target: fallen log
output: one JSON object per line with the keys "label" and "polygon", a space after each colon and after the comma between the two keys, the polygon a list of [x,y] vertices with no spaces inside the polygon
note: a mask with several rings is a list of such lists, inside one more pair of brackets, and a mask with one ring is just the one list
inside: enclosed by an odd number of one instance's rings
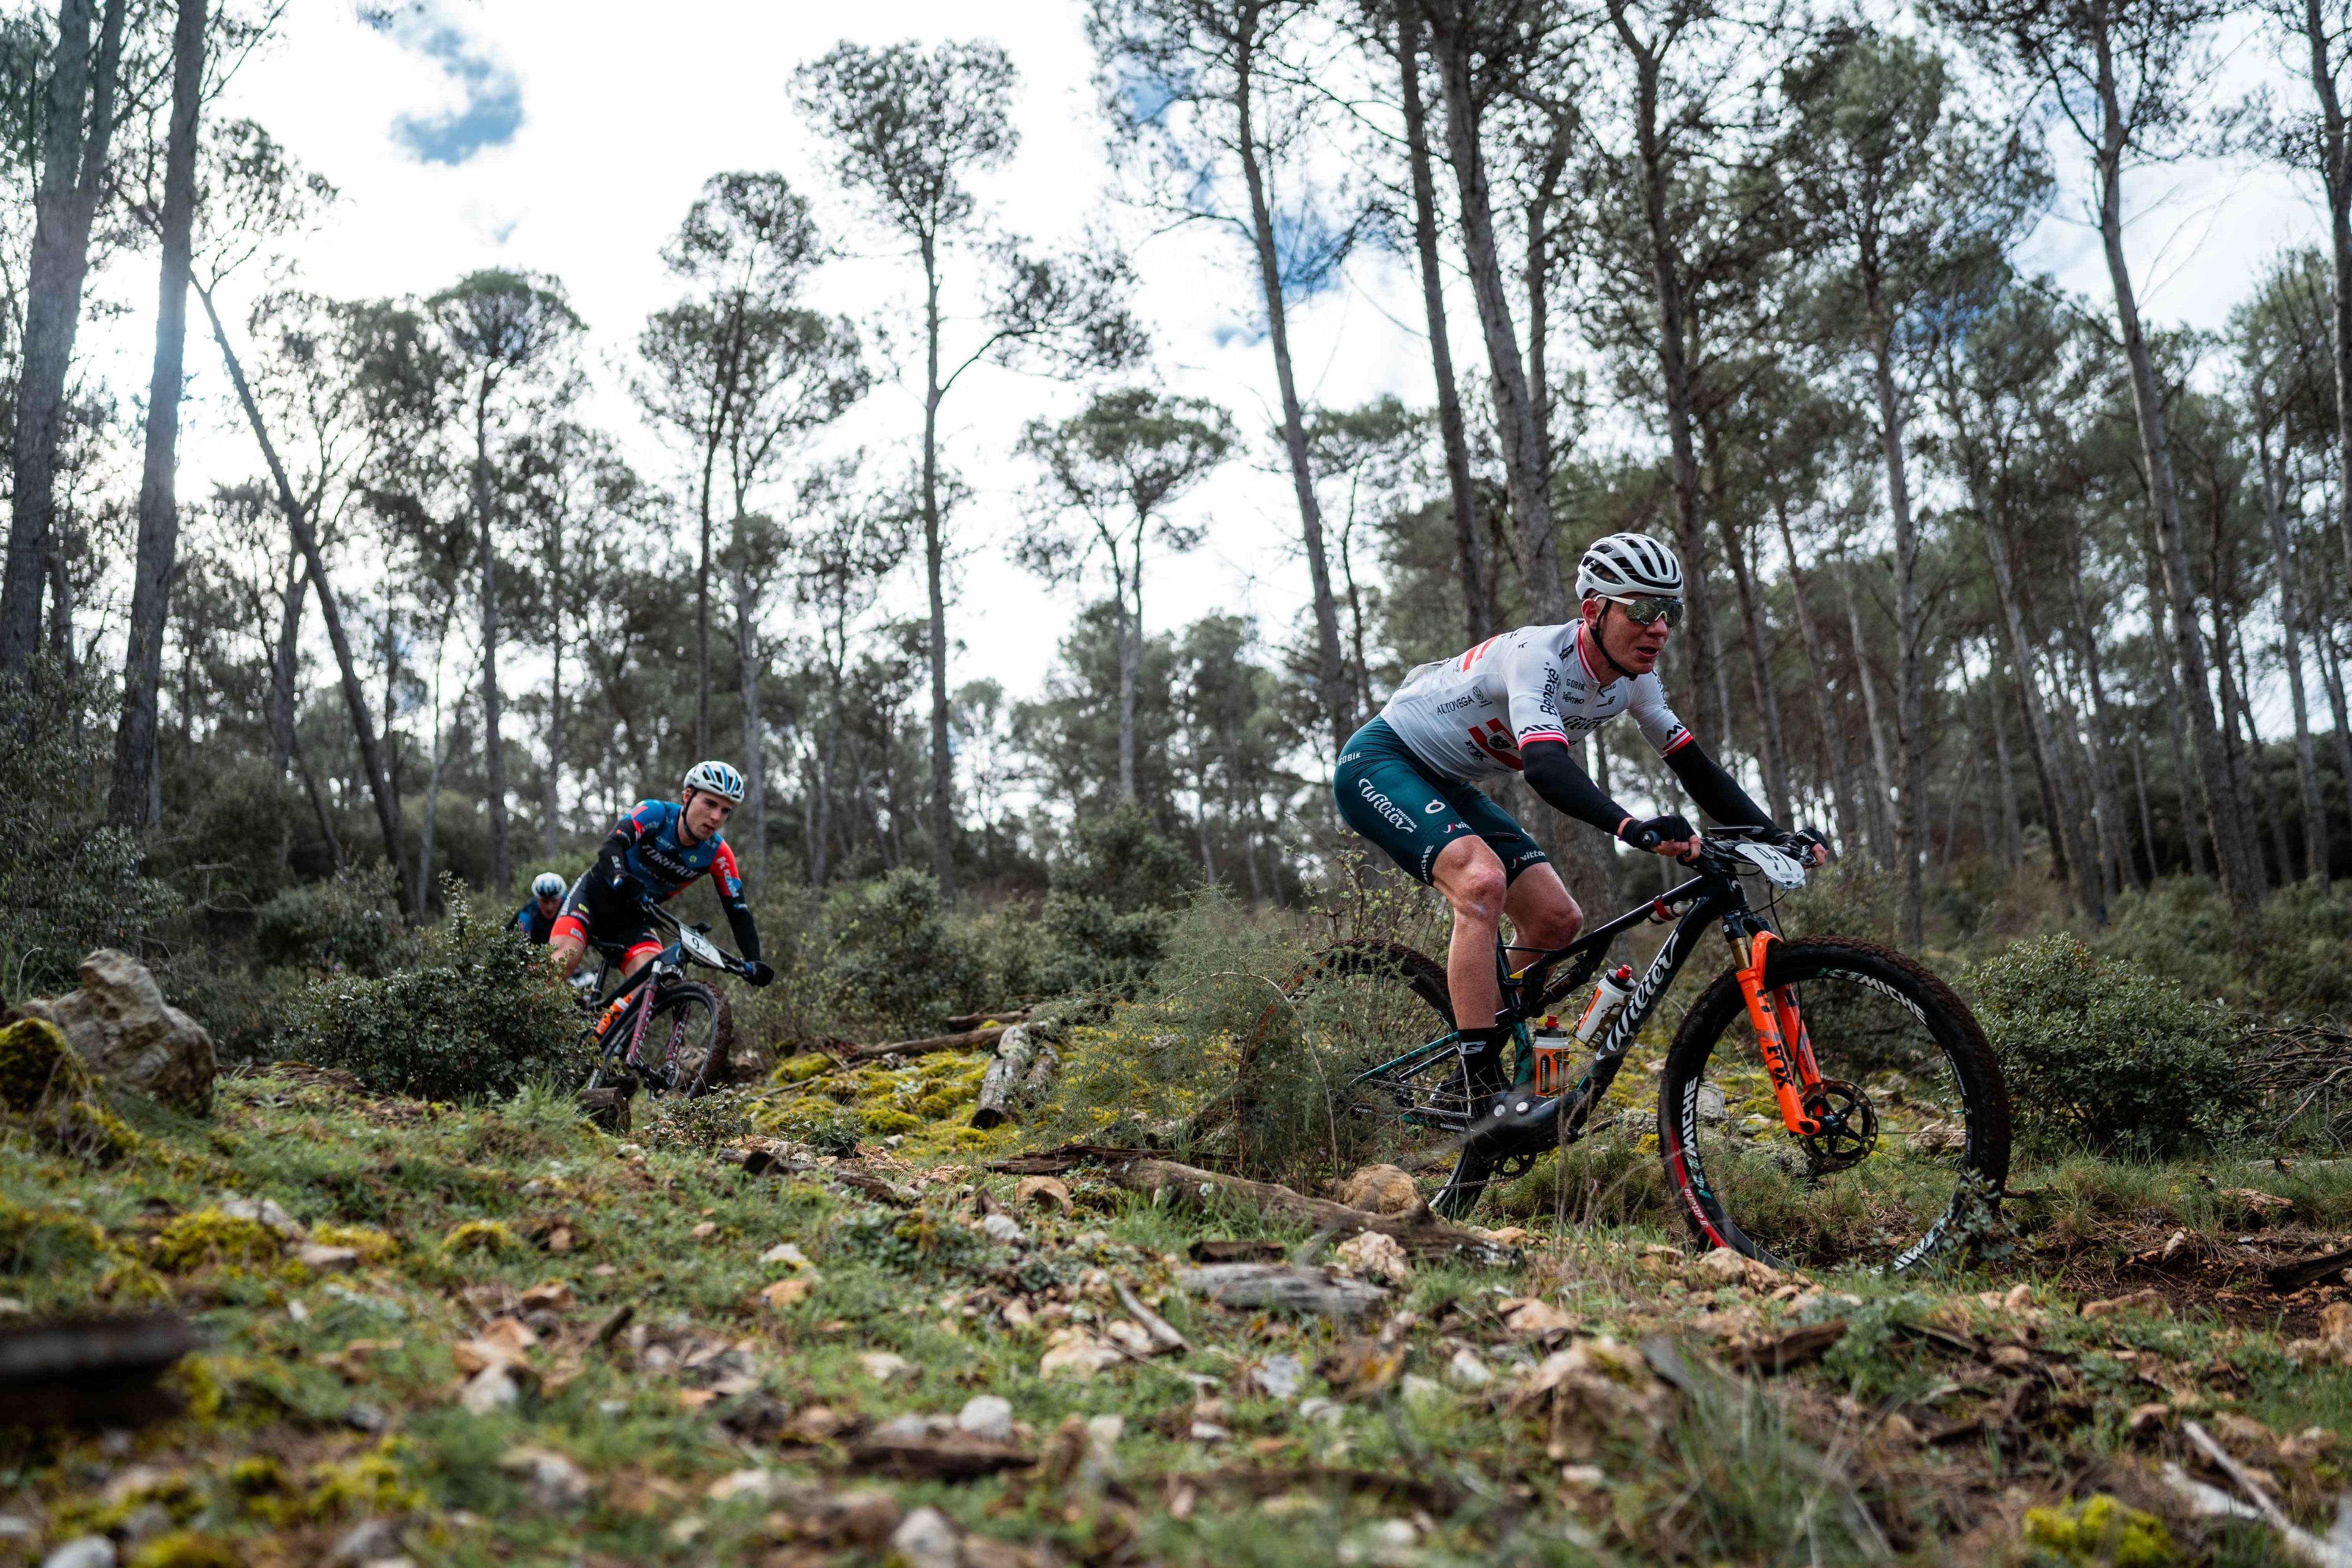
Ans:
{"label": "fallen log", "polygon": [[2327,1276],[2352,1267],[2352,1248],[2271,1268],[2265,1274],[2270,1289],[2282,1294],[2291,1293]]}
{"label": "fallen log", "polygon": [[997,1010],[950,1016],[944,1021],[950,1030],[971,1030],[989,1025],[1014,1026],[1028,1022],[1033,1016],[1032,1008]]}
{"label": "fallen log", "polygon": [[974,1128],[990,1129],[1013,1120],[1015,1104],[1023,1100],[1028,1071],[1042,1042],[1024,1023],[1008,1027],[996,1043],[995,1053],[984,1075],[970,1122]]}
{"label": "fallen log", "polygon": [[1798,1328],[1778,1335],[1734,1343],[1726,1349],[1726,1363],[1744,1373],[1778,1373],[1818,1361],[1847,1333],[1848,1326],[1844,1320],[1832,1320],[1820,1323]]}
{"label": "fallen log", "polygon": [[1385,1288],[1320,1268],[1296,1265],[1242,1262],[1207,1265],[1176,1270],[1172,1279],[1180,1289],[1224,1306],[1238,1308],[1268,1308],[1307,1312],[1329,1318],[1355,1318],[1387,1300]]}
{"label": "fallen log", "polygon": [[988,1163],[984,1168],[994,1173],[1019,1175],[1061,1175],[1079,1165],[1090,1163],[1113,1163],[1160,1158],[1160,1152],[1130,1147],[1070,1143],[1047,1151],[1018,1155]]}
{"label": "fallen log", "polygon": [[158,1385],[158,1379],[177,1361],[205,1342],[193,1325],[173,1310],[145,1315],[85,1318],[0,1331],[0,1425],[37,1425],[52,1421],[73,1426],[133,1427],[179,1413],[182,1402]]}
{"label": "fallen log", "polygon": [[855,1066],[889,1057],[911,1057],[993,1045],[1007,1030],[1004,1025],[923,1038],[855,1047],[841,1053],[839,1059],[844,1066]]}
{"label": "fallen log", "polygon": [[1256,1207],[1260,1212],[1305,1222],[1318,1229],[1344,1235],[1373,1230],[1389,1236],[1415,1258],[1456,1258],[1495,1267],[1516,1267],[1523,1260],[1517,1249],[1442,1222],[1411,1215],[1383,1215],[1302,1194],[1281,1185],[1255,1182],[1158,1158],[1144,1158],[1108,1165],[1105,1173],[1109,1182],[1125,1189],[1171,1201],[1197,1201],[1219,1193]]}

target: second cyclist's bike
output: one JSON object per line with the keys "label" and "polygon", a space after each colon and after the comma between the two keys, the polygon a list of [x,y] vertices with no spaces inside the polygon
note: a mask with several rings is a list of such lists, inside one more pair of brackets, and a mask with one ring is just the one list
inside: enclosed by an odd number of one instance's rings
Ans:
{"label": "second cyclist's bike", "polygon": [[[656,904],[646,904],[646,914],[671,938],[657,955],[603,1000],[591,1031],[596,1059],[583,1098],[614,1107],[614,1120],[625,1123],[625,1101],[641,1090],[651,1096],[698,1097],[727,1082],[733,1026],[731,1011],[724,993],[687,975],[690,966],[743,977],[749,966],[711,942],[702,927],[684,924]],[[596,944],[605,959],[604,975],[612,974],[620,954],[604,944]]]}
{"label": "second cyclist's bike", "polygon": [[[1995,1058],[1971,1012],[1943,981],[1909,957],[1875,942],[1840,936],[1780,937],[1748,897],[1750,881],[1786,890],[1804,885],[1803,841],[1759,829],[1719,829],[1703,842],[1690,879],[1559,950],[1500,949],[1504,1024],[1513,1030],[1504,1115],[1471,1098],[1460,1064],[1444,968],[1399,942],[1350,941],[1323,952],[1267,1006],[1243,1048],[1242,1097],[1283,1080],[1313,1085],[1338,1163],[1376,1157],[1444,1177],[1429,1200],[1440,1214],[1465,1216],[1490,1190],[1606,1125],[1629,1143],[1644,1131],[1632,1117],[1598,1114],[1645,1024],[1711,927],[1728,942],[1735,963],[1692,1001],[1660,1063],[1654,1134],[1667,1192],[1699,1242],[1774,1263],[1839,1260],[1906,1270],[1994,1225],[2011,1158],[2011,1108]],[[1549,1013],[1592,994],[1615,940],[1646,922],[1674,923],[1644,973],[1620,968],[1601,988],[1589,1038],[1540,1029]]]}

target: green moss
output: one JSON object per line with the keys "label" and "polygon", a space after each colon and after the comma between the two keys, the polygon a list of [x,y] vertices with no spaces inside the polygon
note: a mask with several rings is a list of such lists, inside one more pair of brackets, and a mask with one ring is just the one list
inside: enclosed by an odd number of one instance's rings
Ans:
{"label": "green moss", "polygon": [[524,1243],[503,1222],[475,1220],[462,1223],[451,1229],[444,1237],[444,1248],[454,1255],[477,1252],[498,1253],[520,1248]]}
{"label": "green moss", "polygon": [[2097,1565],[2101,1568],[2164,1568],[2181,1560],[2170,1533],[2159,1519],[2121,1502],[2110,1494],[2102,1493],[2063,1509],[2037,1508],[2027,1511],[2024,1531],[2026,1540],[2044,1553],[2068,1564]]}
{"label": "green moss", "polygon": [[913,1131],[922,1125],[919,1118],[885,1106],[866,1110],[862,1115],[862,1124],[866,1133],[879,1137]]}
{"label": "green moss", "polygon": [[209,1264],[257,1265],[273,1262],[281,1255],[283,1243],[276,1232],[255,1219],[229,1216],[215,1205],[173,1217],[156,1237],[152,1254],[156,1266],[169,1272],[184,1274]]}
{"label": "green moss", "polygon": [[373,1265],[393,1257],[399,1247],[394,1237],[381,1230],[366,1226],[327,1224],[312,1228],[312,1240],[320,1245],[352,1248],[359,1253],[362,1263]]}
{"label": "green moss", "polygon": [[48,1276],[69,1267],[95,1262],[107,1250],[104,1229],[86,1218],[48,1209],[28,1208],[0,1198],[0,1275]]}
{"label": "green moss", "polygon": [[176,1531],[157,1537],[141,1545],[129,1560],[130,1568],[243,1568],[247,1559],[235,1544],[225,1539],[194,1531]]}
{"label": "green moss", "polygon": [[311,1472],[311,1485],[305,1500],[305,1510],[315,1518],[326,1519],[374,1514],[393,1517],[424,1509],[428,1500],[422,1491],[408,1485],[400,1461],[407,1455],[405,1446],[397,1438],[388,1439],[368,1451],[341,1462],[319,1466]]}
{"label": "green moss", "polygon": [[60,1076],[78,1080],[82,1075],[62,1032],[44,1020],[26,1018],[0,1028],[0,1107],[24,1114],[38,1107]]}
{"label": "green moss", "polygon": [[778,1063],[772,1075],[772,1081],[781,1085],[803,1083],[830,1069],[834,1064],[831,1058],[817,1053],[807,1053],[789,1058]]}

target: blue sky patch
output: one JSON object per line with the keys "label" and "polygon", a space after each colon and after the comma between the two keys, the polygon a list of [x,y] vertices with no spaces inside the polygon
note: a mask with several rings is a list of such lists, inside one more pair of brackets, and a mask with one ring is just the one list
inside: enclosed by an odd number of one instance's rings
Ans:
{"label": "blue sky patch", "polygon": [[523,120],[520,84],[515,74],[446,16],[436,0],[424,0],[388,16],[379,15],[371,20],[403,47],[432,59],[462,91],[465,101],[458,109],[431,115],[400,114],[392,124],[393,138],[420,162],[457,166],[484,149],[511,142]]}

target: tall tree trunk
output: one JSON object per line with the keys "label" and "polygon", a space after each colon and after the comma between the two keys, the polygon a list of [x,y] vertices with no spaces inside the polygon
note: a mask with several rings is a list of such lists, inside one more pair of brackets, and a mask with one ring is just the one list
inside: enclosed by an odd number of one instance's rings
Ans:
{"label": "tall tree trunk", "polygon": [[1444,306],[1433,172],[1419,70],[1420,20],[1417,0],[1397,0],[1401,83],[1414,214],[1414,233],[1436,390],[1441,440],[1448,479],[1467,644],[1474,647],[1492,634],[1487,569],[1481,546],[1464,415],[1456,382]]}
{"label": "tall tree trunk", "polygon": [[1530,613],[1540,624],[1564,623],[1570,614],[1559,561],[1542,431],[1505,290],[1476,106],[1470,77],[1470,44],[1464,5],[1450,0],[1443,14],[1430,10],[1433,57],[1438,64],[1449,151],[1459,195],[1464,247],[1487,355],[1497,431],[1506,462],[1507,492],[1517,536],[1517,558]]}
{"label": "tall tree trunk", "polygon": [[1904,763],[1898,837],[1904,861],[1903,926],[1914,946],[1921,943],[1924,904],[1923,863],[1926,849],[1927,750],[1924,708],[1923,626],[1918,588],[1918,539],[1911,507],[1904,440],[1904,420],[1894,381],[1892,352],[1882,311],[1874,255],[1864,268],[1867,304],[1874,325],[1871,344],[1881,447],[1888,479],[1888,498],[1894,524],[1898,658],[1897,734]]}
{"label": "tall tree trunk", "polygon": [[[2332,35],[2322,0],[2305,0],[2303,29],[2309,53],[2312,84],[2320,111],[2316,146],[2328,207],[2332,289],[2331,315],[2336,410],[2352,409],[2352,145],[2330,56]],[[2347,569],[2352,572],[2352,418],[2338,417],[2336,437],[2336,520]],[[2352,791],[2352,738],[2345,735],[2339,716],[2338,739],[2346,741],[2346,787]]]}
{"label": "tall tree trunk", "polygon": [[1894,781],[1875,688],[1857,600],[1849,575],[1841,579],[1848,616],[1851,647],[1864,706],[1875,784],[1869,800],[1874,855],[1882,867],[1890,867],[1894,858],[1889,830],[1889,810]]}
{"label": "tall tree trunk", "polygon": [[1138,798],[1136,717],[1142,620],[1141,569],[1142,520],[1139,517],[1132,583],[1126,581],[1126,574],[1115,574],[1114,591],[1119,604],[1120,630],[1118,751],[1118,788],[1120,801],[1132,804]]}
{"label": "tall tree trunk", "polygon": [[1810,683],[1817,726],[1829,763],[1841,847],[1852,846],[1858,828],[1853,814],[1854,784],[1843,734],[1836,721],[1829,679],[1829,665],[1811,605],[1806,576],[1801,566],[1787,516],[1785,496],[1774,496],[1775,519],[1783,543],[1792,601],[1812,679]]}
{"label": "tall tree trunk", "polygon": [[2120,188],[2126,139],[2106,28],[2096,27],[2102,140],[2098,152],[2100,229],[2126,359],[2164,582],[2172,610],[2175,652],[2182,675],[2180,694],[2196,764],[2196,782],[2205,806],[2224,894],[2242,914],[2258,907],[2265,893],[2259,870],[2251,858],[2242,810],[2232,790],[2210,700],[2210,677],[2197,625],[2178,492],[2153,358],[2140,320],[2123,244]]}
{"label": "tall tree trunk", "polygon": [[[2251,708],[2252,677],[2242,637],[2225,634],[2221,658],[2235,659],[2237,669],[2235,705],[2239,722],[2243,726],[2245,745],[2242,788],[2245,798],[2259,813],[2269,839],[2277,873],[2273,886],[2285,886],[2296,879],[2284,826],[2284,813],[2268,783],[2272,773],[2263,754],[2263,742]],[[2240,619],[2243,613],[2233,608],[2232,621]]]}
{"label": "tall tree trunk", "polygon": [[[2179,688],[2171,660],[2159,657],[2152,660],[2165,700],[2182,828],[2192,874],[2201,877],[2213,874],[2208,857],[2208,840],[2200,831],[2200,811],[2189,763]],[[2166,627],[2168,605],[2155,550],[2144,553],[2147,605],[2157,647],[2161,647],[2170,636]]]}
{"label": "tall tree trunk", "polygon": [[943,392],[940,380],[941,323],[939,266],[935,237],[925,234],[920,249],[926,281],[927,375],[922,457],[921,494],[929,620],[928,649],[930,687],[930,798],[927,814],[933,874],[942,900],[951,905],[956,892],[953,846],[953,758],[950,749],[944,595],[942,523],[939,494],[938,413]]}
{"label": "tall tree trunk", "polygon": [[[2013,868],[2022,863],[2022,829],[2016,786],[2013,761],[1996,688],[1984,692],[1988,723],[1994,743],[2000,787],[2003,854],[2005,862]],[[1998,673],[1998,662],[1988,647],[1989,679]]]}
{"label": "tall tree trunk", "polygon": [[1255,130],[1255,45],[1245,37],[1237,51],[1234,100],[1238,145],[1251,211],[1254,237],[1282,409],[1282,437],[1289,464],[1309,573],[1317,636],[1319,695],[1335,750],[1345,742],[1357,721],[1352,689],[1347,678],[1321,514],[1314,489],[1287,331],[1286,301],[1276,237]]}
{"label": "tall tree trunk", "polygon": [[561,778],[564,751],[564,715],[563,658],[565,641],[562,599],[563,558],[562,508],[555,508],[551,520],[547,569],[550,639],[551,658],[550,711],[546,769],[543,782],[542,834],[544,857],[551,864],[558,856],[561,816]]}
{"label": "tall tree trunk", "polygon": [[499,629],[496,541],[489,483],[488,411],[493,383],[486,368],[478,393],[476,416],[477,445],[472,489],[480,554],[480,620],[482,645],[482,692],[488,806],[491,833],[493,887],[502,900],[510,896],[511,883],[507,786],[501,724],[502,715],[499,680],[498,641]]}
{"label": "tall tree trunk", "polygon": [[2328,696],[2339,776],[2347,796],[2347,826],[2352,826],[2352,712],[2347,712],[2347,694],[2334,629],[2343,623],[2343,616],[2331,617],[2328,611],[2333,576],[2324,551],[2316,552],[2319,557],[2319,582],[2314,587],[2312,600],[2318,612],[2313,618],[2314,642],[2318,656],[2323,683]]}
{"label": "tall tree trunk", "polygon": [[1666,216],[1666,153],[1658,121],[1662,62],[1653,49],[1635,39],[1620,0],[1609,6],[1612,22],[1634,67],[1635,127],[1641,204],[1648,243],[1651,279],[1659,319],[1658,351],[1680,545],[1689,611],[1689,672],[1701,710],[1701,725],[1718,744],[1727,740],[1729,717],[1721,699],[1717,616],[1706,567],[1701,485],[1693,437],[1692,384],[1686,338],[1685,305],[1675,244]]}
{"label": "tall tree trunk", "polygon": [[2107,842],[2107,857],[2118,871],[2117,892],[2126,879],[2137,889],[2146,889],[2133,852],[2123,803],[2120,771],[2115,761],[2116,725],[2105,694],[2099,661],[2096,629],[2082,572],[2083,542],[2080,520],[2071,510],[2066,514],[2068,584],[2073,614],[2070,624],[2076,658],[2091,709],[2091,752],[2094,784],[2098,795],[2101,826]]}
{"label": "tall tree trunk", "polygon": [[1793,804],[1790,786],[1785,739],[1766,634],[1764,611],[1749,573],[1742,540],[1727,519],[1718,519],[1727,560],[1733,573],[1750,663],[1754,694],[1763,734],[1763,771],[1773,819],[1785,825],[1792,820]]}
{"label": "tall tree trunk", "polygon": [[[311,586],[319,601],[337,663],[346,703],[376,808],[386,863],[393,868],[396,882],[407,882],[402,858],[397,807],[347,632],[310,519],[293,491],[240,363],[228,341],[209,290],[199,287],[197,293],[243,410],[269,471],[285,520],[308,566]],[[421,920],[425,909],[420,889],[409,885],[399,889],[411,920]]]}
{"label": "tall tree trunk", "polygon": [[55,458],[62,432],[65,390],[79,320],[92,221],[105,181],[112,132],[127,0],[105,0],[95,50],[91,45],[92,0],[60,0],[57,46],[54,53],[19,345],[12,461],[12,510],[5,574],[0,575],[0,675],[19,672],[37,643],[47,554],[56,521]]}
{"label": "tall tree trunk", "polygon": [[442,718],[442,664],[445,657],[448,614],[445,611],[442,634],[436,658],[428,778],[421,822],[416,885],[423,889],[431,888],[437,811],[447,747]]}
{"label": "tall tree trunk", "polygon": [[[757,641],[757,609],[745,556],[749,542],[739,538],[732,575],[737,623],[737,650],[741,693],[746,821],[752,877],[763,884],[767,840],[764,716],[761,705],[761,664]],[[742,519],[739,509],[736,527],[740,530]]]}
{"label": "tall tree trunk", "polygon": [[2328,826],[2322,796],[2309,719],[2303,647],[2303,626],[2294,562],[2285,516],[2283,474],[2274,473],[2267,441],[2263,447],[2263,505],[2274,574],[2278,586],[2284,663],[2290,689],[2306,875],[2315,878],[2324,895],[2330,888],[2330,848]]}
{"label": "tall tree trunk", "polygon": [[296,727],[299,721],[299,629],[308,585],[301,551],[290,542],[288,577],[280,595],[278,630],[272,644],[268,709],[270,776],[275,781],[284,779],[297,746]]}
{"label": "tall tree trunk", "polygon": [[138,511],[138,534],[127,636],[123,703],[117,733],[109,816],[117,826],[155,827],[148,810],[152,794],[162,650],[178,536],[175,481],[192,253],[197,126],[203,80],[206,6],[204,0],[177,0],[173,49],[173,86],[166,147],[164,195],[160,218],[161,258],[158,312]]}
{"label": "tall tree trunk", "polygon": [[344,855],[325,793],[303,752],[298,736],[293,741],[292,756],[314,814],[314,818],[329,855],[331,871],[340,872],[344,863]]}

